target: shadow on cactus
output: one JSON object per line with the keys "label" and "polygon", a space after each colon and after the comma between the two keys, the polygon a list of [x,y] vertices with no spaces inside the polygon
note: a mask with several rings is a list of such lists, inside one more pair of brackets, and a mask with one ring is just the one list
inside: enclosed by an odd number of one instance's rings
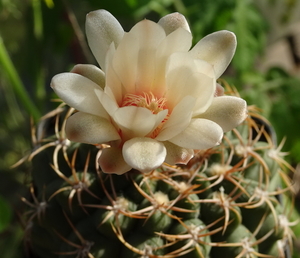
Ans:
{"label": "shadow on cactus", "polygon": [[[37,257],[53,258],[158,257],[214,258],[253,257],[265,257],[288,258],[292,250],[293,235],[290,227],[297,223],[289,221],[289,212],[281,198],[292,195],[291,182],[286,172],[293,169],[284,159],[285,153],[280,152],[284,141],[278,145],[271,125],[260,115],[255,107],[249,106],[224,82],[216,80],[226,69],[235,51],[236,41],[234,34],[226,31],[217,32],[206,37],[190,50],[192,38],[185,18],[177,13],[163,17],[157,24],[146,20],[137,24],[129,33],[125,33],[113,16],[104,10],[89,13],[87,20],[87,35],[91,49],[103,70],[91,65],[78,65],[70,72],[53,77],[52,86],[58,94],[70,107],[62,103],[54,110],[42,118],[40,124],[32,130],[34,149],[28,158],[32,163],[32,184],[30,188],[31,198],[22,198],[29,208],[25,215],[27,223],[25,240],[31,253]],[[180,38],[183,46],[178,46],[175,40]],[[222,82],[228,95],[224,95]],[[130,49],[131,58],[126,55]],[[104,38],[98,37],[97,30]]]}

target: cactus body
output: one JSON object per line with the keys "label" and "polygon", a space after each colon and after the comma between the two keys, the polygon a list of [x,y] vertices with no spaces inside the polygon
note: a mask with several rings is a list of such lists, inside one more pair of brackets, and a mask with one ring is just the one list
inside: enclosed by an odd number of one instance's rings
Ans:
{"label": "cactus body", "polygon": [[259,125],[256,119],[248,118],[242,125],[225,135],[221,144],[214,148],[204,151],[199,151],[188,164],[175,167],[165,165],[147,174],[133,170],[123,175],[109,175],[102,173],[96,161],[99,153],[105,146],[95,146],[68,142],[63,138],[64,122],[71,112],[58,112],[50,120],[57,124],[55,136],[46,134],[50,129],[44,126],[45,135],[31,157],[33,166],[32,177],[32,194],[35,205],[29,205],[27,233],[30,240],[30,247],[37,256],[43,258],[123,257],[121,258],[144,257],[230,258],[237,257],[285,257],[285,250],[290,247],[291,237],[287,213],[278,197],[287,182],[280,151],[264,127]]}

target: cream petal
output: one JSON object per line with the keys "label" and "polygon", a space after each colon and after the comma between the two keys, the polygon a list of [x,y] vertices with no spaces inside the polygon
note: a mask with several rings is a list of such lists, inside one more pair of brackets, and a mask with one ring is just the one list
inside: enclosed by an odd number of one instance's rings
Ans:
{"label": "cream petal", "polygon": [[163,126],[157,137],[154,139],[161,141],[165,141],[173,137],[182,131],[189,125],[192,115],[193,108],[195,104],[196,99],[194,97],[190,96],[186,96],[176,105],[168,119]]}
{"label": "cream petal", "polygon": [[114,99],[112,99],[109,95],[102,91],[99,91],[95,93],[98,97],[100,101],[104,108],[111,117],[113,116],[119,107],[117,103],[116,103]]}
{"label": "cream petal", "polygon": [[156,121],[153,127],[153,130],[149,132],[151,133],[148,134],[148,136],[152,134],[152,133],[159,125],[166,117],[168,113],[168,110],[165,110],[161,111],[159,113],[155,114],[156,117]]}
{"label": "cream petal", "polygon": [[[109,47],[106,53],[105,60],[105,67],[107,67],[109,63],[110,64],[111,64],[116,51],[116,46],[114,42],[112,42],[109,46]],[[106,74],[106,69],[104,69],[103,70]],[[120,44],[122,41],[121,39]],[[124,33],[125,35],[125,32]]]}
{"label": "cream petal", "polygon": [[167,163],[171,165],[178,164],[187,164],[192,157],[193,159],[194,154],[194,150],[180,147],[170,142],[164,142],[164,145],[167,151],[167,155],[165,161]]}
{"label": "cream petal", "polygon": [[164,29],[167,35],[171,33],[179,28],[182,28],[190,32],[190,29],[187,21],[185,17],[181,14],[177,12],[176,13],[172,13],[165,16],[161,18],[158,22],[158,24],[162,26]]}
{"label": "cream petal", "polygon": [[107,68],[105,72],[106,76],[106,85],[103,91],[107,94],[113,99],[120,105],[122,101],[122,100],[124,93],[125,95],[124,88],[120,79],[113,67],[113,59],[115,51],[114,47],[112,46],[111,46],[108,52],[107,57],[108,55],[106,66]]}
{"label": "cream petal", "polygon": [[[136,80],[138,67],[137,67],[139,51],[140,46],[139,45],[139,41],[137,37],[134,33],[125,33],[123,38],[117,49],[115,54],[113,58],[113,68],[120,81],[126,92],[135,92],[135,82]],[[115,88],[115,84],[110,84],[111,87]]]}
{"label": "cream petal", "polygon": [[190,49],[192,42],[192,34],[187,31],[183,29],[179,28],[168,35],[160,44],[157,49],[156,55],[155,78],[155,83],[156,87],[153,89],[153,93],[158,96],[163,96],[165,91],[166,67],[167,61],[171,54],[177,52],[186,52]]}
{"label": "cream petal", "polygon": [[226,69],[231,61],[235,52],[236,47],[237,43],[235,34],[229,31],[224,30],[216,32],[210,34],[203,38],[194,46],[190,52],[195,58],[204,60],[208,62],[213,65],[216,73],[216,78],[220,77]]}
{"label": "cream petal", "polygon": [[200,118],[208,119],[213,121],[221,126],[224,132],[231,130],[237,126],[245,120],[247,116],[247,105],[246,101],[240,98],[232,96],[222,96],[218,97],[215,97],[211,105],[206,112],[198,116]]}
{"label": "cream petal", "polygon": [[157,52],[156,54],[157,58],[168,57],[173,53],[178,52],[187,52],[190,48],[192,44],[192,37],[191,33],[183,29],[179,28],[178,29],[168,35],[164,39],[158,47]]}
{"label": "cream petal", "polygon": [[196,70],[200,73],[206,74],[208,76],[212,78],[216,79],[216,76],[215,71],[213,65],[204,60],[199,59],[195,59]]}
{"label": "cream petal", "polygon": [[124,159],[128,165],[142,172],[148,172],[160,166],[164,162],[166,155],[166,149],[163,143],[150,138],[142,137],[136,137],[138,138],[133,138],[129,140],[124,143],[122,152]]}
{"label": "cream petal", "polygon": [[80,111],[92,114],[106,118],[108,118],[108,114],[103,107],[96,93],[98,91],[102,91],[101,87],[92,81],[87,78],[75,73],[62,73],[53,77],[51,82],[51,86],[57,95],[67,104],[72,107]]}
{"label": "cream petal", "polygon": [[107,119],[86,113],[81,112],[77,112],[68,118],[66,125],[66,134],[68,139],[72,141],[86,143],[91,144],[95,144],[104,143],[121,139],[117,131],[111,123]]}
{"label": "cream petal", "polygon": [[211,104],[213,100],[216,87],[216,84],[214,79],[205,75],[206,74],[196,74],[192,76],[198,79],[198,86],[196,81],[195,83],[195,87],[197,87],[197,92],[195,92],[197,99],[194,109],[193,116],[200,114],[204,112],[208,109]]}
{"label": "cream petal", "polygon": [[134,137],[141,137],[145,136],[154,130],[157,126],[166,117],[168,110],[163,110],[157,114],[153,114],[150,110],[142,107],[128,106],[124,107],[118,109],[113,116],[113,118],[116,123],[122,131],[122,138],[126,140],[126,139]]}
{"label": "cream petal", "polygon": [[97,61],[102,69],[105,70],[105,57],[110,45],[111,45],[112,41],[116,47],[117,47],[123,36],[124,32],[123,28],[118,21],[112,14],[105,10],[99,10],[88,13],[86,19],[86,32],[88,43]]}
{"label": "cream petal", "polygon": [[73,67],[73,69],[69,72],[79,74],[89,79],[97,84],[103,89],[104,89],[105,85],[105,75],[103,71],[94,65],[86,64],[78,64]]}
{"label": "cream petal", "polygon": [[186,52],[178,52],[174,53],[169,57],[166,68],[166,74],[167,78],[171,73],[174,74],[178,73],[179,71],[186,70],[191,72],[189,73],[197,72],[196,67],[193,56]]}
{"label": "cream petal", "polygon": [[[161,28],[156,24],[150,21],[145,21],[135,27],[130,32],[125,34],[119,46],[113,59],[113,68],[122,84],[126,93],[131,93],[151,91],[155,95],[160,96],[164,93],[165,68],[167,60],[170,54],[179,51],[188,51],[191,45],[192,37],[190,33],[182,29],[179,29],[167,37]],[[148,32],[147,37],[150,33],[156,40],[151,43],[151,41],[144,42],[144,36],[139,36],[144,31]],[[109,86],[115,87],[114,84],[109,84]]]}
{"label": "cream petal", "polygon": [[129,33],[136,37],[139,43],[139,47],[135,50],[139,52],[138,53],[137,60],[132,60],[137,62],[136,64],[137,70],[135,83],[135,87],[134,91],[129,93],[141,94],[144,92],[152,92],[152,87],[156,87],[155,78],[156,56],[156,52],[160,44],[166,36],[164,30],[158,24],[148,20],[143,20],[137,24],[131,29]]}
{"label": "cream petal", "polygon": [[168,87],[167,95],[168,103],[172,106],[179,102],[183,97],[187,95],[192,96],[196,99],[196,102],[193,109],[193,116],[205,112],[210,105],[214,97],[215,90],[216,86],[215,80],[213,78],[209,77],[205,74],[199,73],[188,74],[184,74],[185,71],[181,71],[174,75],[174,78],[168,79],[167,84],[170,85],[171,83],[171,87]]}
{"label": "cream petal", "polygon": [[130,31],[129,34],[131,34],[138,40],[140,48],[144,48],[149,49],[156,48],[162,41],[166,36],[166,35],[163,29],[156,23],[145,19],[136,24]]}
{"label": "cream petal", "polygon": [[194,109],[194,113],[197,114],[204,112],[209,106],[213,98],[216,86],[214,74],[213,69],[211,65],[204,61],[197,60],[195,64],[194,60],[190,55],[183,53],[176,53],[171,56],[166,80],[167,88],[166,97],[168,100],[168,104],[171,108],[179,102],[184,97],[188,95],[195,97],[197,100]]}
{"label": "cream petal", "polygon": [[98,162],[101,168],[104,173],[116,174],[120,175],[125,173],[132,169],[124,160],[122,152],[123,151],[119,148],[112,147],[110,148],[103,149],[101,154],[98,160]]}
{"label": "cream petal", "polygon": [[216,78],[213,66],[209,63],[204,60],[196,59],[188,52],[189,53],[180,52],[176,52],[178,53],[173,53],[169,58],[167,63],[166,74],[167,77],[173,77],[180,72],[184,73],[185,74],[202,73],[214,79]]}
{"label": "cream petal", "polygon": [[[123,88],[123,95],[127,93],[136,94],[152,91],[151,89],[154,83],[155,75],[155,69],[157,65],[156,54],[159,45],[166,36],[164,31],[160,26],[153,22],[148,20],[143,20],[135,25],[129,32],[124,34],[124,36],[117,49],[113,57],[112,68],[120,81]],[[113,92],[116,93],[120,91],[119,83],[117,87],[113,84],[107,84],[108,87],[111,87]],[[116,97],[117,102],[120,103],[120,98]]]}
{"label": "cream petal", "polygon": [[187,128],[183,131],[174,137],[168,140],[171,142],[181,147],[191,149],[207,149],[213,147],[218,144],[220,144],[221,140],[223,136],[223,131],[221,127],[213,121],[205,119],[197,118],[199,119],[193,119]]}

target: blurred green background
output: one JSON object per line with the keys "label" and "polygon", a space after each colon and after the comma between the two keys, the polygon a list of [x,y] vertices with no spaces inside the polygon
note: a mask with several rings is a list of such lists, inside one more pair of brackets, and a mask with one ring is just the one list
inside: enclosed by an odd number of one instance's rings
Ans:
{"label": "blurred green background", "polygon": [[[0,0],[0,141],[0,252],[2,258],[26,257],[26,238],[22,214],[25,204],[19,199],[29,191],[25,189],[30,179],[28,175],[29,165],[24,163],[12,170],[11,166],[29,153],[31,146],[31,122],[37,122],[42,115],[56,106],[51,100],[55,97],[49,86],[51,78],[58,73],[70,70],[75,63],[96,63],[87,46],[84,31],[85,15],[90,11],[103,8],[111,12],[120,22],[125,30],[129,30],[137,21],[146,18],[156,21],[162,16],[175,11],[181,12],[188,20],[196,43],[200,38],[214,31],[225,29],[233,31],[237,35],[238,43],[236,54],[231,65],[222,77],[237,88],[241,96],[247,100],[249,105],[256,105],[272,123],[280,141],[286,136],[286,143],[283,150],[291,152],[287,159],[294,167],[300,162],[300,21],[300,0],[144,0],[31,0]],[[300,230],[295,228],[295,235],[299,238]],[[297,212],[293,216],[297,218]]]}

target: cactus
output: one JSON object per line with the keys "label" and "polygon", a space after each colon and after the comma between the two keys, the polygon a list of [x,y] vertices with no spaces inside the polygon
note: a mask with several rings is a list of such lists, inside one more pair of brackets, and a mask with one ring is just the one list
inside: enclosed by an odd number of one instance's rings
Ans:
{"label": "cactus", "polygon": [[219,146],[203,151],[199,151],[187,165],[171,166],[166,164],[148,173],[142,173],[134,169],[122,175],[104,174],[100,169],[96,161],[99,153],[108,146],[102,145],[96,146],[70,142],[64,136],[65,120],[75,111],[61,104],[57,109],[53,111],[40,123],[38,130],[40,139],[35,141],[35,148],[29,158],[32,163],[32,184],[30,188],[31,200],[22,198],[28,205],[26,235],[30,249],[39,257],[51,258],[60,257],[131,257],[253,257],[285,257],[285,251],[292,247],[292,232],[290,228],[293,223],[288,221],[288,212],[281,201],[282,195],[286,195],[290,184],[286,172],[290,167],[283,159],[282,144],[277,147],[271,128],[260,115],[254,111],[253,107],[248,107],[250,115],[242,125],[224,135],[222,142]]}
{"label": "cactus", "polygon": [[[283,141],[277,146],[276,138],[271,126],[251,105],[247,109],[246,102],[223,81],[229,96],[223,96],[223,87],[215,81],[226,69],[235,51],[236,41],[234,33],[223,31],[209,35],[189,50],[192,38],[185,18],[177,13],[165,16],[157,24],[146,20],[138,23],[127,35],[113,16],[102,9],[89,14],[87,20],[87,33],[89,44],[103,70],[91,65],[77,65],[71,72],[57,75],[52,79],[51,87],[70,107],[63,103],[44,117],[33,133],[34,148],[28,159],[32,162],[32,183],[29,189],[30,197],[21,199],[28,205],[26,233],[26,242],[29,248],[37,257],[46,258],[58,257],[91,258],[178,257],[195,258],[272,257],[283,258],[292,247],[292,232],[290,228],[295,222],[289,222],[289,212],[284,205],[282,199],[292,187],[286,172],[292,167],[284,160]],[[128,50],[134,59],[129,60],[127,54]],[[176,45],[179,37],[183,46]]]}

